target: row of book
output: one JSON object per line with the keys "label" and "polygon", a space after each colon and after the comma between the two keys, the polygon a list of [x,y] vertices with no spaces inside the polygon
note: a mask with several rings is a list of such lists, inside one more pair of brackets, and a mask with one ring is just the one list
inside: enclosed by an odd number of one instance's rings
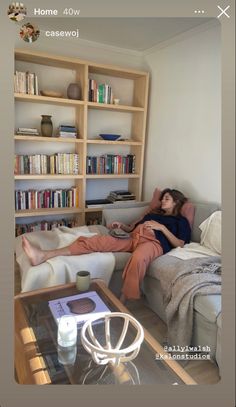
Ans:
{"label": "row of book", "polygon": [[105,83],[102,84],[98,84],[96,80],[92,79],[89,79],[89,81],[88,100],[92,102],[101,103],[112,104],[113,102],[113,94],[111,86]]}
{"label": "row of book", "polygon": [[39,95],[38,82],[38,78],[36,74],[35,73],[16,71],[14,75],[14,92],[16,93],[20,93],[34,95]]}
{"label": "row of book", "polygon": [[47,208],[73,208],[79,206],[79,192],[78,188],[74,187],[69,189],[60,189],[52,190],[54,189],[40,190],[15,190],[15,210],[25,210]]}
{"label": "row of book", "polygon": [[64,226],[72,228],[78,226],[78,225],[77,221],[73,218],[69,219],[63,219],[55,221],[44,221],[25,224],[17,224],[15,228],[15,234],[16,236],[20,236],[21,234],[38,231],[49,231],[55,228],[62,226]]}
{"label": "row of book", "polygon": [[30,155],[15,155],[14,175],[26,175],[28,174],[33,175],[44,175],[48,174],[55,175],[53,174],[74,175],[79,175],[79,158],[78,154],[72,153],[57,153],[53,155],[40,154]]}
{"label": "row of book", "polygon": [[135,155],[129,154],[125,156],[109,154],[99,156],[87,156],[86,161],[86,170],[87,174],[130,174],[135,173]]}

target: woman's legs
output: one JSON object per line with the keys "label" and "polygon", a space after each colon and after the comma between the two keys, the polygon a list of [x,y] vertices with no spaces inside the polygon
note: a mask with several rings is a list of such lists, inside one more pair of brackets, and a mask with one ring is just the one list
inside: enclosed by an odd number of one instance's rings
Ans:
{"label": "woman's legs", "polygon": [[132,254],[124,270],[122,277],[124,281],[122,288],[122,294],[120,299],[123,303],[127,299],[140,299],[140,286],[143,279],[145,275],[147,269],[151,261],[163,254],[163,249],[158,241],[147,241],[139,244]]}
{"label": "woman's legs", "polygon": [[132,238],[128,239],[118,239],[108,235],[98,235],[90,237],[81,237],[77,239],[71,244],[65,247],[57,249],[49,250],[43,250],[38,248],[33,245],[22,235],[22,246],[25,252],[29,258],[32,265],[35,266],[42,263],[51,258],[58,256],[66,256],[86,254],[93,252],[115,252],[122,251],[131,252],[133,249],[133,242]]}

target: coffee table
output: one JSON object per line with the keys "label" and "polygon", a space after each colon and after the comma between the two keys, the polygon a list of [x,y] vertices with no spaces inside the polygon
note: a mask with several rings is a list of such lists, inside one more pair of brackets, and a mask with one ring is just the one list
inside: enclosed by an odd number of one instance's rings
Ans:
{"label": "coffee table", "polygon": [[[137,356],[133,361],[122,363],[115,368],[110,364],[102,366],[96,364],[82,346],[79,329],[77,343],[73,363],[67,353],[68,362],[63,361],[63,356],[57,345],[57,325],[48,306],[48,300],[79,294],[74,283],[63,285],[22,293],[16,296],[14,300],[15,304],[15,362],[16,380],[21,384],[141,384],[197,384],[178,362],[164,357],[160,360],[156,355],[167,355],[162,346],[144,328],[145,338]],[[90,290],[96,291],[111,311],[130,313],[128,309],[115,297],[102,280],[96,279],[91,281]]]}

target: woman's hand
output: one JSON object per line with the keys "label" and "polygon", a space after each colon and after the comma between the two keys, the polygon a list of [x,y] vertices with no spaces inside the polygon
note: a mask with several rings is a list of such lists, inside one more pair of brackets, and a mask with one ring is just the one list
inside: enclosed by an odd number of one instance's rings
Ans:
{"label": "woman's hand", "polygon": [[163,233],[164,225],[158,222],[154,221],[150,220],[152,221],[147,221],[144,223],[144,227],[148,229],[157,230],[162,231]]}
{"label": "woman's hand", "polygon": [[158,222],[154,221],[146,221],[144,224],[147,229],[158,230],[162,232],[169,241],[173,247],[183,247],[185,242],[184,241],[179,239],[172,233],[166,228],[166,226]]}

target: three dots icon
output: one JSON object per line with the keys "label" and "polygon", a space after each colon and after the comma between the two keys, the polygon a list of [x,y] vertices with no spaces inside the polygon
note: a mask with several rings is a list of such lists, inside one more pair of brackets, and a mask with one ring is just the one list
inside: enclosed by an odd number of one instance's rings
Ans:
{"label": "three dots icon", "polygon": [[195,10],[194,13],[197,14],[204,14],[205,12],[205,10]]}

